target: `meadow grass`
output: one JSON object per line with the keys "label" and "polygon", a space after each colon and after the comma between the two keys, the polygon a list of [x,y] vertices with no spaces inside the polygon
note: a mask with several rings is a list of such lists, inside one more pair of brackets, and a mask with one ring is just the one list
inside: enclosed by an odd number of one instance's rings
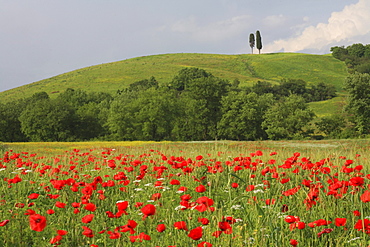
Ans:
{"label": "meadow grass", "polygon": [[[370,210],[367,204],[368,198],[363,196],[369,186],[369,150],[370,144],[369,140],[329,140],[325,141],[266,141],[246,142],[224,141],[194,142],[100,142],[78,143],[3,143],[0,152],[1,157],[0,182],[0,246],[52,246],[51,239],[63,246],[207,246],[293,246],[290,241],[297,240],[299,246],[369,246],[370,240],[366,232],[369,228],[364,224],[365,232],[354,228],[357,223],[370,217]],[[34,214],[46,217],[47,225],[41,232],[30,229],[29,214]],[[144,218],[142,207],[149,204],[155,205],[155,214]],[[129,205],[123,213],[116,204],[123,200]],[[336,224],[337,218],[346,218],[346,224],[342,226]],[[92,222],[88,223],[82,218],[90,214],[94,215]],[[156,228],[160,224],[166,224],[166,230],[160,233]],[[136,221],[137,227],[127,227],[129,220]],[[202,228],[200,238],[191,234]],[[88,204],[96,205],[96,210],[88,209]],[[208,224],[201,223],[200,218],[207,218]],[[118,217],[108,217],[107,210]],[[179,223],[187,226],[183,229],[176,227]],[[66,230],[67,234],[61,236],[59,230]],[[359,210],[360,216],[353,215],[354,210]],[[89,231],[85,231],[83,227],[90,229],[93,234],[89,236]],[[73,202],[80,204],[75,208],[71,206]],[[55,211],[52,215],[46,212],[51,209]],[[65,207],[59,207],[59,203],[66,203]],[[150,236],[150,240],[145,240],[144,235]],[[38,198],[29,197],[34,194],[38,194]],[[286,222],[293,217],[293,223]],[[53,238],[60,236],[58,242]],[[308,198],[312,199],[311,203],[307,203]]]}
{"label": "meadow grass", "polygon": [[114,93],[118,90],[125,88],[130,84],[140,80],[147,79],[153,76],[161,83],[167,85],[172,79],[181,69],[189,67],[197,67],[205,70],[216,76],[231,82],[235,79],[240,80],[242,86],[251,86],[259,80],[264,80],[269,82],[276,83],[283,79],[302,79],[310,83],[324,82],[335,85],[338,90],[342,90],[342,83],[347,74],[345,63],[335,59],[331,56],[290,53],[281,53],[254,55],[232,55],[210,54],[184,53],[178,53],[176,54],[165,54],[140,57],[109,63],[83,68],[9,90],[0,93],[2,103],[17,99],[28,97],[37,92],[45,91],[53,97],[69,88],[85,90],[89,92],[101,92]]}

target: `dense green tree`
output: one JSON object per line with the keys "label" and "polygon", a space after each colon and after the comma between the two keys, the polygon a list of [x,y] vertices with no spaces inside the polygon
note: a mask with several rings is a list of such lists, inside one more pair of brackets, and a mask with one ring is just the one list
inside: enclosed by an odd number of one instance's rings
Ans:
{"label": "dense green tree", "polygon": [[269,139],[293,139],[302,138],[307,135],[307,128],[310,122],[315,116],[312,110],[309,109],[305,100],[305,99],[297,95],[293,94],[276,103],[266,111],[265,115],[265,119],[262,125],[266,129]]}
{"label": "dense green tree", "polygon": [[290,95],[293,94],[299,95],[305,98],[307,95],[307,84],[304,80],[298,79],[282,79],[279,86],[275,86],[275,93],[281,97],[281,96],[285,97]]}
{"label": "dense green tree", "polygon": [[18,118],[25,107],[28,103],[26,100],[22,99],[21,100],[17,100],[4,104],[0,104],[0,141],[9,142],[22,142],[28,140],[21,130],[21,124]]}
{"label": "dense green tree", "polygon": [[188,89],[189,85],[190,82],[196,79],[208,77],[213,76],[205,70],[194,67],[190,67],[192,68],[187,68],[180,70],[178,74],[173,78],[170,84],[170,87],[179,91],[182,91]]}
{"label": "dense green tree", "polygon": [[336,115],[333,115],[321,118],[318,122],[315,123],[317,129],[330,138],[341,138],[341,134],[345,128],[346,126],[346,122],[345,117],[339,114],[334,114]]}
{"label": "dense green tree", "polygon": [[330,51],[332,52],[332,56],[335,58],[343,61],[348,57],[348,53],[347,49],[343,46],[334,46],[336,47],[331,47]]}
{"label": "dense green tree", "polygon": [[337,96],[335,86],[330,84],[322,83],[324,82],[319,82],[319,83],[312,85],[308,92],[310,96],[309,95],[309,100],[310,102],[315,101],[321,101],[331,99]]}
{"label": "dense green tree", "polygon": [[85,91],[78,89],[77,90],[70,88],[67,89],[67,90],[59,94],[57,98],[62,101],[77,109],[79,107],[89,102],[89,98],[87,93]]}
{"label": "dense green tree", "polygon": [[[158,88],[158,82],[153,75],[150,79],[146,79],[135,82],[129,85],[130,86],[126,89],[128,90],[131,91],[141,91],[146,90],[153,87],[156,88]],[[120,91],[119,93],[121,93]]]}
{"label": "dense green tree", "polygon": [[245,92],[232,92],[223,98],[222,103],[222,117],[218,125],[219,136],[224,139],[241,140],[248,140],[267,139],[267,134],[261,125],[264,120],[264,114],[274,101],[272,94],[264,94],[263,96],[259,96],[254,92],[246,94]]}
{"label": "dense green tree", "polygon": [[108,122],[110,129],[116,140],[153,140],[157,141],[162,140],[171,139],[171,134],[177,109],[175,105],[176,101],[172,100],[175,98],[175,92],[164,88],[159,89],[151,88],[147,90],[138,92],[129,92],[123,93],[115,98],[111,104]]}
{"label": "dense green tree", "polygon": [[276,94],[276,92],[275,92],[277,88],[272,83],[264,81],[258,81],[251,87],[251,91],[257,94],[257,95],[261,95],[269,93],[274,94]]}
{"label": "dense green tree", "polygon": [[370,75],[368,74],[354,73],[356,74],[351,75],[346,78],[344,87],[348,93],[348,103],[345,108],[348,113],[353,114],[353,119],[355,123],[356,127],[360,134],[370,134],[370,124],[369,126],[370,119]]}
{"label": "dense green tree", "polygon": [[255,37],[253,33],[251,33],[249,37],[249,44],[251,48],[252,53],[253,55],[253,49],[255,45]]}
{"label": "dense green tree", "polygon": [[260,54],[262,47],[262,40],[261,36],[260,31],[257,30],[256,35],[256,47],[259,51],[259,55]]}
{"label": "dense green tree", "polygon": [[364,44],[358,43],[347,47],[347,50],[349,55],[352,56],[360,58],[364,56],[365,52],[365,46],[363,45]]}
{"label": "dense green tree", "polygon": [[34,104],[27,106],[22,112],[19,118],[22,132],[32,141],[70,141],[75,140],[75,127],[77,122],[77,118],[74,109],[60,100],[43,99],[38,101]]}

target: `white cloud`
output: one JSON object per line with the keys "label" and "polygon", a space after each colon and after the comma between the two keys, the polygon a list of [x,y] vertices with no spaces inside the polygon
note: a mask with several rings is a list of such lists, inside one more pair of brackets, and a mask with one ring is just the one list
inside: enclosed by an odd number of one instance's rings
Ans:
{"label": "white cloud", "polygon": [[211,42],[220,41],[234,37],[243,33],[247,32],[253,17],[246,15],[241,15],[228,19],[220,21],[210,23],[203,25],[199,24],[197,19],[194,17],[190,17],[187,19],[179,21],[174,24],[170,27],[171,31],[185,34],[190,35],[191,38],[197,41],[204,42]]}
{"label": "white cloud", "polygon": [[348,44],[362,40],[366,42],[365,38],[361,39],[361,37],[367,37],[370,33],[370,0],[359,0],[358,3],[346,6],[341,12],[333,12],[327,23],[320,23],[315,26],[306,27],[299,35],[288,39],[277,40],[265,46],[264,51],[267,52],[276,52],[280,51],[291,52],[296,52],[306,50],[321,52],[328,52],[330,47],[342,43],[346,43]]}

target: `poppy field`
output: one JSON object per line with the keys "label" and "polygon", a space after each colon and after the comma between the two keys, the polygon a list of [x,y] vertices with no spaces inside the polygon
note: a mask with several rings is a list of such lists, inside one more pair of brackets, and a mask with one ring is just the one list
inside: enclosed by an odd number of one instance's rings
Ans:
{"label": "poppy field", "polygon": [[230,246],[370,246],[370,183],[369,154],[370,142],[366,140],[338,141],[242,142],[136,143],[88,143],[81,144],[33,143],[25,144],[9,143],[0,145],[0,246],[79,246],[83,247],[112,246],[194,247]]}

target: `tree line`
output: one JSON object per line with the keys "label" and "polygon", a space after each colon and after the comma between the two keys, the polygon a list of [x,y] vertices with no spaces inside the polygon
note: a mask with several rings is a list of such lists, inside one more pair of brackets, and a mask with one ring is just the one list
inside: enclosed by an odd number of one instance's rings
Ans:
{"label": "tree line", "polygon": [[340,60],[345,62],[348,68],[349,73],[356,73],[354,72],[363,73],[370,73],[370,44],[368,44],[364,45],[360,43],[356,43],[346,47],[342,46],[339,46],[331,47],[331,50],[333,57]]}
{"label": "tree line", "polygon": [[238,80],[231,82],[221,79],[202,69],[196,68],[184,68],[168,83],[160,83],[153,77],[133,83],[113,95],[106,93],[92,93],[81,90],[69,89],[59,94],[56,98],[52,98],[45,92],[36,93],[30,98],[18,100],[4,104],[0,104],[0,141],[8,142],[23,141],[75,141],[98,140],[170,140],[189,141],[222,139],[241,140],[288,139],[305,138],[313,134],[312,121],[315,115],[308,107],[307,102],[328,99],[335,96],[335,90],[332,86],[321,83],[309,87],[305,81],[301,80],[286,79],[275,85],[267,82],[257,82],[253,87],[240,87]]}

